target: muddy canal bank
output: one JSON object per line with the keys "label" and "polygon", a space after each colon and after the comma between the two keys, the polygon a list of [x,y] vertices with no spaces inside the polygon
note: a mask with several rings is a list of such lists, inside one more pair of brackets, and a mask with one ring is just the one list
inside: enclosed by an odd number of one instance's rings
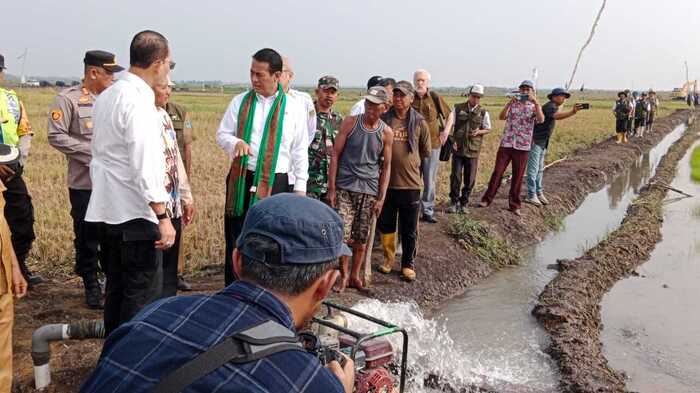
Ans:
{"label": "muddy canal bank", "polygon": [[[601,323],[600,304],[604,294],[619,280],[631,274],[637,266],[647,260],[661,236],[662,212],[662,203],[666,195],[666,189],[655,186],[643,188],[638,197],[629,208],[621,226],[582,256],[573,260],[559,261],[561,272],[543,291],[533,312],[552,338],[550,353],[557,362],[561,375],[561,389],[567,392],[625,392],[625,376],[610,367],[603,355],[600,340]],[[674,179],[677,164],[685,154],[689,147],[698,137],[696,123],[669,151],[660,164],[650,183],[670,183]]]}

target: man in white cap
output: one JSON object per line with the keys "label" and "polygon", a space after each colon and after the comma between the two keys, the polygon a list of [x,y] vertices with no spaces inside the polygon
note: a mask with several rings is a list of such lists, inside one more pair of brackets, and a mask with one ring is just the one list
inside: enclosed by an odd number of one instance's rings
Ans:
{"label": "man in white cap", "polygon": [[455,105],[446,122],[446,130],[448,131],[453,144],[452,165],[450,180],[450,197],[451,203],[447,213],[463,213],[468,204],[469,198],[475,184],[479,156],[483,141],[483,136],[491,131],[491,122],[489,112],[479,104],[484,94],[484,86],[475,83],[469,90],[469,97],[467,101]]}

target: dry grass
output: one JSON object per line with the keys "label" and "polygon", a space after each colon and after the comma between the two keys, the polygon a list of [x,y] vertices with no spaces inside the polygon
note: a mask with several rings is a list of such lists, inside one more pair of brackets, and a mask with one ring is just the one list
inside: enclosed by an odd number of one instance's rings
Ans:
{"label": "dry grass", "polygon": [[[37,239],[32,250],[30,264],[47,274],[71,274],[73,261],[72,231],[65,175],[66,171],[66,161],[63,155],[47,144],[47,110],[56,92],[51,89],[33,89],[19,92],[27,108],[35,135],[31,154],[25,175],[35,206]],[[222,263],[224,246],[222,217],[224,200],[224,181],[228,166],[227,156],[215,144],[215,132],[222,115],[232,95],[210,95],[191,93],[174,95],[173,100],[186,106],[190,112],[197,140],[193,148],[193,187],[198,212],[192,227],[187,230],[185,241],[188,252],[189,267],[194,270],[205,265]],[[611,136],[614,125],[611,113],[612,98],[608,99],[585,100],[592,103],[592,109],[573,118],[559,122],[547,158],[548,162],[564,157],[574,151]],[[477,188],[486,183],[490,175],[504,122],[495,119],[506,101],[504,97],[486,97],[483,102],[492,115],[494,132],[486,137],[481,157],[477,183]],[[441,201],[447,200],[449,169],[444,163],[439,174],[438,196]],[[344,114],[358,98],[357,93],[344,95],[336,107]],[[662,104],[660,117],[683,104],[666,102]],[[462,101],[461,97],[447,97],[450,104]]]}

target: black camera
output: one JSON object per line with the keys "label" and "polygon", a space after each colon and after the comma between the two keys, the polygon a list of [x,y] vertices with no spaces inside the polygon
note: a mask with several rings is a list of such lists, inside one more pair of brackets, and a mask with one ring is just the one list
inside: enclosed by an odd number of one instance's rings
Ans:
{"label": "black camera", "polygon": [[299,339],[306,351],[314,355],[319,361],[324,366],[333,361],[336,361],[344,368],[347,361],[346,357],[336,348],[331,345],[323,345],[317,336],[309,332],[303,332],[299,334]]}

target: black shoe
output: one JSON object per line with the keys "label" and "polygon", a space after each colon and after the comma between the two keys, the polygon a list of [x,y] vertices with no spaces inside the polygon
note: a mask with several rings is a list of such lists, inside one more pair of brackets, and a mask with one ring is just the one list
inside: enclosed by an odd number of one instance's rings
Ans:
{"label": "black shoe", "polygon": [[36,285],[43,283],[44,281],[42,277],[30,271],[26,264],[23,260],[20,260],[19,263],[20,270],[27,283],[30,288]]}
{"label": "black shoe", "polygon": [[177,290],[187,292],[192,291],[192,286],[186,281],[185,281],[184,277],[179,275],[178,277],[177,284]]}
{"label": "black shoe", "polygon": [[433,224],[438,222],[437,219],[435,219],[433,215],[429,215],[423,214],[422,217],[422,221]]}
{"label": "black shoe", "polygon": [[86,305],[91,309],[103,309],[104,307],[102,292],[100,284],[97,279],[96,275],[92,275],[83,277],[83,281],[85,289],[85,293]]}
{"label": "black shoe", "polygon": [[41,276],[30,271],[27,271],[24,275],[25,280],[26,280],[29,287],[32,287],[40,284],[44,282],[44,280]]}

